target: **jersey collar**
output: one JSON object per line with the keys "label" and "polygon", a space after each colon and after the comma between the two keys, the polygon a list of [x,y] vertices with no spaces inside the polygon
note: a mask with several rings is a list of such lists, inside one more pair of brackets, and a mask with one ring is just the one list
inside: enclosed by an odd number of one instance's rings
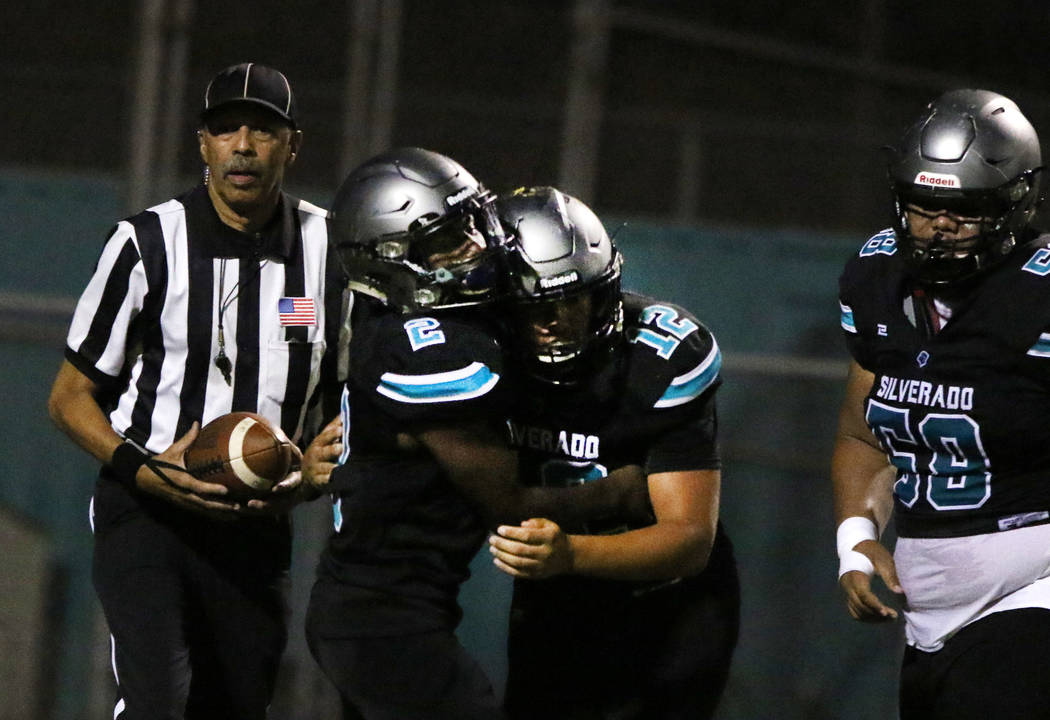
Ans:
{"label": "jersey collar", "polygon": [[207,237],[202,244],[203,254],[208,257],[225,258],[267,257],[276,260],[285,261],[291,258],[295,239],[298,235],[295,209],[296,201],[285,193],[281,193],[277,209],[273,217],[258,233],[247,233],[239,231],[223,223],[215,209],[204,185],[199,185],[184,197],[184,205],[188,213],[192,213],[199,219],[199,227],[206,229]]}

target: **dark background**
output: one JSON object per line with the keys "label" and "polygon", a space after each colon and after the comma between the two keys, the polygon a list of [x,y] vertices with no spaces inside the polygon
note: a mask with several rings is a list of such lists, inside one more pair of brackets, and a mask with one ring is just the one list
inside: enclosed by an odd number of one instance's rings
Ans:
{"label": "dark background", "polygon": [[[596,193],[584,199],[605,213],[674,218],[681,147],[685,140],[700,142],[702,158],[694,218],[723,222],[866,232],[886,217],[879,146],[891,141],[928,100],[950,87],[986,87],[1014,97],[1038,128],[1046,124],[1050,103],[1045,88],[1050,55],[1046,38],[1050,8],[1039,0],[1014,0],[997,3],[893,0],[812,0],[802,3],[772,0],[640,1],[603,2],[611,27],[603,77],[605,113],[593,130],[598,137]],[[402,0],[392,142],[430,147],[455,157],[496,190],[556,180],[573,35],[573,2],[545,0],[442,1]],[[120,174],[128,165],[128,131],[136,108],[131,104],[142,1],[98,4],[50,1],[8,7],[0,59],[4,91],[2,163]],[[298,94],[307,142],[295,178],[326,190],[340,181],[346,79],[354,2],[261,0],[250,3],[189,3],[189,17],[180,25],[168,19],[165,34],[186,33],[188,58],[185,69],[164,68],[162,106],[181,95],[179,173],[194,173],[199,165],[191,136],[204,85],[219,67],[247,60],[274,65],[286,73]]]}
{"label": "dark background", "polygon": [[[880,152],[930,100],[951,87],[983,87],[1011,96],[1043,134],[1049,131],[1050,6],[1041,1],[769,0],[528,2],[524,0],[204,3],[191,0],[129,0],[92,4],[56,0],[6,6],[0,37],[0,212],[6,221],[0,235],[0,390],[6,431],[0,437],[6,472],[0,480],[0,645],[0,670],[0,718],[97,719],[112,717],[107,634],[90,587],[90,530],[85,519],[96,465],[49,425],[44,405],[74,300],[86,282],[107,230],[118,218],[171,196],[197,181],[196,119],[205,84],[221,67],[248,60],[283,69],[298,96],[306,144],[290,177],[291,190],[324,207],[351,165],[388,145],[418,145],[452,155],[497,192],[528,184],[554,184],[581,195],[614,231],[627,259],[626,285],[690,307],[715,333],[725,355],[720,413],[724,466],[722,515],[737,547],[743,587],[742,634],[719,719],[893,719],[902,627],[853,624],[838,594],[828,462],[847,360],[838,325],[836,278],[846,258],[891,217]],[[330,521],[322,502],[298,509],[292,635],[273,718],[337,717],[330,690],[307,654],[299,628],[317,553]],[[501,686],[507,583],[480,557],[464,595],[463,637]],[[579,51],[588,45],[577,16],[608,26],[606,51],[584,77],[598,104],[570,111]],[[583,116],[585,132],[566,147],[566,129]],[[143,41],[152,31],[160,52],[152,57]],[[140,84],[151,71],[158,82],[152,95]],[[385,45],[377,17],[391,18]],[[355,81],[382,90],[355,94]]]}

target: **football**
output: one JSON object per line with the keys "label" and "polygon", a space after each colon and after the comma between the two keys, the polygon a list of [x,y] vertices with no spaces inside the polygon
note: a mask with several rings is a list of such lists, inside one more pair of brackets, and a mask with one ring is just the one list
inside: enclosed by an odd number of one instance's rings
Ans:
{"label": "football", "polygon": [[228,498],[240,501],[262,497],[277,483],[287,476],[295,455],[290,441],[282,430],[260,415],[249,412],[233,412],[214,419],[203,427],[183,456],[187,471],[202,481],[225,485],[229,490]]}

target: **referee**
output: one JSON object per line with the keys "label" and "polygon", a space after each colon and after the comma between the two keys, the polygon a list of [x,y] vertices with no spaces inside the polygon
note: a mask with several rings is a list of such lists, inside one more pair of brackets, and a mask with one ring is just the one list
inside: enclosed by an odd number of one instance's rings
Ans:
{"label": "referee", "polygon": [[[286,511],[306,492],[298,471],[288,476],[268,499],[241,506],[224,499],[224,487],[200,482],[182,470],[183,453],[204,423],[233,410],[261,413],[301,443],[310,407],[331,362],[325,315],[338,318],[339,283],[329,279],[326,211],[282,192],[282,182],[302,143],[293,92],[282,72],[248,62],[222,70],[207,86],[197,139],[206,170],[202,185],[116,224],[72,318],[64,360],[52,388],[48,410],[59,427],[103,464],[92,503],[94,585],[111,631],[118,696],[113,718],[265,718],[287,634],[285,594],[292,539]],[[317,436],[309,457],[324,455],[332,433]]]}

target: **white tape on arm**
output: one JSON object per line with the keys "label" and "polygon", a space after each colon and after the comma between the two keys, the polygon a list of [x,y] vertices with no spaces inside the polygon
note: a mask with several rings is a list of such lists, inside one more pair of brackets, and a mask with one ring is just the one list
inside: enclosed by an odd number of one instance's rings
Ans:
{"label": "white tape on arm", "polygon": [[878,529],[870,519],[862,516],[851,516],[843,521],[838,527],[836,537],[837,550],[840,561],[839,572],[839,578],[848,571],[860,571],[870,576],[874,573],[874,567],[869,559],[863,554],[854,550],[855,545],[867,540],[878,540]]}

